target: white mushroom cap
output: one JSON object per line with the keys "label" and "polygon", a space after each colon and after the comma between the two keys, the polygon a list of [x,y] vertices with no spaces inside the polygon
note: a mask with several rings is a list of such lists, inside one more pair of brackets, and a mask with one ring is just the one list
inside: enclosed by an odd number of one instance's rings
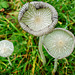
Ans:
{"label": "white mushroom cap", "polygon": [[0,41],[0,56],[5,57],[7,57],[11,55],[14,50],[14,48],[13,43],[7,40],[4,40]]}
{"label": "white mushroom cap", "polygon": [[43,40],[43,44],[49,54],[53,57],[59,59],[66,57],[70,55],[74,49],[74,41],[75,43],[74,35],[69,31],[62,28],[55,28],[57,29],[53,29],[55,30],[49,34],[46,35]]}
{"label": "white mushroom cap", "polygon": [[[47,3],[45,3],[41,1],[32,1],[34,2],[27,3],[24,5],[23,6],[20,11],[18,16],[18,20],[20,24],[23,29],[31,34],[35,35],[36,36],[41,36],[45,34],[47,34],[53,30],[58,21],[58,14],[54,7],[51,5]],[[32,6],[29,5],[32,4]]]}

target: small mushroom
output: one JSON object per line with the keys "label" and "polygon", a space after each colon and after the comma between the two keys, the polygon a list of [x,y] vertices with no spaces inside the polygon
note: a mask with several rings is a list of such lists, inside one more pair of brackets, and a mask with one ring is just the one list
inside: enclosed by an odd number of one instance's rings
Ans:
{"label": "small mushroom", "polygon": [[23,6],[20,11],[18,17],[18,19],[19,23],[24,30],[31,34],[35,36],[40,36],[39,43],[40,47],[39,45],[39,51],[42,57],[42,60],[46,60],[43,58],[45,58],[43,54],[41,53],[43,53],[42,50],[42,45],[41,41],[42,39],[42,35],[43,35],[47,34],[53,30],[58,21],[58,14],[54,7],[51,5],[47,3],[40,1],[32,1],[34,2],[27,3],[24,5]]}
{"label": "small mushroom", "polygon": [[3,40],[1,41],[0,42],[0,56],[5,57],[7,57],[10,65],[12,65],[10,61],[9,56],[13,53],[14,49],[13,43],[7,40]]}
{"label": "small mushroom", "polygon": [[53,32],[44,36],[43,40],[43,44],[45,48],[50,55],[55,58],[55,64],[54,69],[55,67],[54,71],[55,73],[57,66],[56,68],[57,59],[61,59],[70,55],[74,49],[74,41],[75,43],[74,35],[69,31],[62,28],[55,28]]}

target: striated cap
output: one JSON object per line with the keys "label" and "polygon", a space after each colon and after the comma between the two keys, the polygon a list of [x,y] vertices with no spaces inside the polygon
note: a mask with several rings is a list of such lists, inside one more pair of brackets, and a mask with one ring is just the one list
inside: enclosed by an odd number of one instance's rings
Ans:
{"label": "striated cap", "polygon": [[48,53],[53,57],[59,59],[66,57],[70,55],[74,49],[74,45],[75,41],[74,36],[71,32],[62,28],[58,28],[54,29],[54,31],[52,33],[48,34],[45,36],[44,35],[43,44]]}
{"label": "striated cap", "polygon": [[51,5],[47,3],[40,1],[32,1],[34,2],[27,3],[24,5],[23,6],[20,11],[18,17],[19,24],[20,24],[23,29],[29,33],[34,35],[37,36],[41,36],[45,34],[47,34],[53,30],[58,21],[58,14],[54,7]]}
{"label": "striated cap", "polygon": [[7,57],[11,55],[14,50],[14,48],[13,43],[7,40],[4,40],[0,41],[0,56],[5,57]]}

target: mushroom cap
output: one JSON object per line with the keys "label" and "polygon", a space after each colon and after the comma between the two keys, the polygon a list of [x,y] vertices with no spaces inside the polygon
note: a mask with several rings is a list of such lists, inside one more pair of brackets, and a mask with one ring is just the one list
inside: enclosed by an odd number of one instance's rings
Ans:
{"label": "mushroom cap", "polygon": [[62,28],[55,28],[57,29],[53,29],[55,30],[49,34],[45,35],[43,39],[43,44],[48,53],[53,57],[59,59],[66,57],[70,55],[74,49],[74,41],[75,43],[74,35],[69,31]]}
{"label": "mushroom cap", "polygon": [[14,48],[13,43],[7,40],[4,40],[0,41],[0,56],[5,57],[7,57],[11,55],[14,50]]}
{"label": "mushroom cap", "polygon": [[[47,3],[40,1],[35,1],[28,3],[24,4],[19,13],[18,18],[19,23],[23,29],[29,33],[34,35],[37,36],[41,36],[45,34],[47,34],[53,30],[58,21],[58,14],[55,8],[51,5]],[[27,19],[29,22],[30,23],[27,22],[23,23],[25,22],[21,22],[23,15],[25,18],[24,14],[28,11],[29,7],[29,4],[33,5],[35,8],[34,12],[35,10],[36,14],[37,12],[39,13],[35,15],[35,13],[31,15],[33,16],[34,16],[34,17],[29,17],[31,18]],[[41,19],[37,17],[37,18],[34,19],[35,16],[37,15],[39,15],[39,17],[43,17],[41,18],[42,21],[41,24],[39,20]],[[33,19],[36,21],[37,19],[38,23],[37,22],[33,23],[32,19]],[[29,14],[32,13],[33,11],[32,12],[33,9],[32,7],[32,10],[30,10],[31,12],[29,12]],[[47,11],[47,8],[49,8],[49,11]],[[40,12],[40,15],[39,14]]]}

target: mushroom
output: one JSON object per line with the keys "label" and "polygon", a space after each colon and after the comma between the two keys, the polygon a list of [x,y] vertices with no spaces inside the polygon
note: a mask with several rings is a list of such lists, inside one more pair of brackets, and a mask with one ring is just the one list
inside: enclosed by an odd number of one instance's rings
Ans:
{"label": "mushroom", "polygon": [[39,51],[43,61],[45,60],[45,58],[42,51],[42,41],[41,43],[42,37],[43,35],[47,34],[53,30],[58,21],[58,14],[54,7],[51,5],[47,3],[40,1],[32,1],[34,2],[27,3],[24,5],[23,6],[20,11],[18,17],[18,19],[19,23],[24,30],[29,33],[35,36],[39,36],[40,37],[39,40]]}
{"label": "mushroom", "polygon": [[55,72],[56,72],[57,66],[57,60],[60,59],[61,59],[70,55],[74,49],[74,41],[75,43],[74,35],[69,31],[62,28],[55,28],[52,33],[45,35],[43,39],[43,44],[45,48],[50,55],[55,58],[54,71]]}
{"label": "mushroom", "polygon": [[3,40],[1,41],[0,42],[0,56],[5,57],[7,57],[10,65],[12,65],[10,61],[9,56],[13,53],[14,49],[13,43],[7,40]]}

